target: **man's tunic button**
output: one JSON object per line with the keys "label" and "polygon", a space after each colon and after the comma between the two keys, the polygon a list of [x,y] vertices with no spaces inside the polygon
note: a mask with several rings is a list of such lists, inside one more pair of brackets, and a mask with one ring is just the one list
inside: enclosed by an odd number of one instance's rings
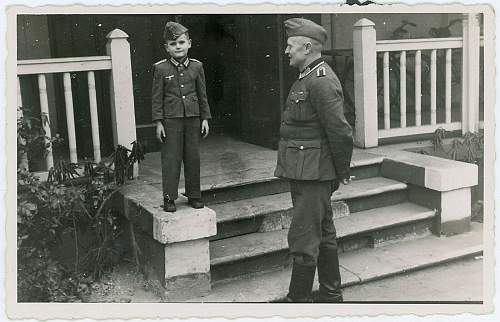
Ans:
{"label": "man's tunic button", "polygon": [[300,148],[300,150],[303,150],[304,148],[305,147],[301,145]]}
{"label": "man's tunic button", "polygon": [[182,98],[185,99],[187,97],[183,95]]}
{"label": "man's tunic button", "polygon": [[182,84],[179,86],[182,88],[185,86]]}

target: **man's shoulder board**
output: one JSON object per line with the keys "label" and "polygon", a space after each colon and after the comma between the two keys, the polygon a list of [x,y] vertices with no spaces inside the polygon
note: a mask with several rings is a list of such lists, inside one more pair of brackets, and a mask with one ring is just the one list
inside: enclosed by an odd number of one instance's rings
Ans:
{"label": "man's shoulder board", "polygon": [[316,73],[317,75],[317,77],[322,77],[326,76],[326,71],[325,67],[321,66],[323,67],[320,67],[318,68]]}
{"label": "man's shoulder board", "polygon": [[155,63],[154,64],[154,65],[158,65],[167,61],[167,59],[163,59],[159,61]]}

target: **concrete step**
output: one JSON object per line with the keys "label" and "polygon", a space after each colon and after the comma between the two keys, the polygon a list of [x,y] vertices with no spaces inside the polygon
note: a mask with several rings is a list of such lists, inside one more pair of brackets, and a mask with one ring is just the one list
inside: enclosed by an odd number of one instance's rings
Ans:
{"label": "concrete step", "polygon": [[[352,215],[335,219],[340,252],[367,247],[371,247],[396,240],[429,235],[435,215],[434,211],[409,203],[404,203],[395,205],[362,211]],[[210,242],[211,268],[212,282],[283,266],[287,262],[286,257],[288,252],[287,235],[288,229],[282,229],[273,231],[248,234],[214,241]]]}
{"label": "concrete step", "polygon": [[[289,191],[289,185],[287,181],[274,177],[275,165],[262,168],[249,169],[203,177],[201,182],[202,196],[208,205],[251,198],[273,194],[281,193]],[[364,179],[380,175],[380,165],[383,160],[381,156],[365,152],[357,152],[353,154],[351,165],[351,175],[355,177],[355,180]]]}
{"label": "concrete step", "polygon": [[[256,232],[261,232],[288,228],[291,218],[292,203],[289,192],[285,192],[223,203],[215,204],[209,206],[217,213],[217,235],[212,240],[224,238]],[[353,181],[349,186],[342,185],[332,196],[334,216],[344,216],[354,212],[396,204],[407,200],[406,184],[382,177],[375,177]],[[341,202],[345,202],[347,206]]]}
{"label": "concrete step", "polygon": [[[372,249],[365,249],[339,254],[343,288],[370,282],[401,274],[407,274],[411,272],[481,254],[483,250],[483,225],[478,223],[472,223],[470,232],[449,237],[439,237],[432,235],[420,239],[401,242]],[[202,297],[189,299],[189,302],[270,302],[279,300],[286,295],[290,278],[290,269],[282,267],[270,272],[248,275],[232,280],[228,280],[214,284],[209,295]],[[318,290],[317,280],[313,289]]]}

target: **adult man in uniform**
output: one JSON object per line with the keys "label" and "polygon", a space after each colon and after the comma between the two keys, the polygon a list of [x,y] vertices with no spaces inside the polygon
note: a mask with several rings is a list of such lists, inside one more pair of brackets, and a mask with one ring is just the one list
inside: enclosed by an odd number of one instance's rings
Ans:
{"label": "adult man in uniform", "polygon": [[318,302],[341,302],[342,298],[336,236],[331,205],[331,195],[339,186],[339,182],[349,185],[350,179],[349,169],[353,146],[352,130],[343,113],[343,96],[340,82],[332,70],[321,57],[321,49],[327,38],[326,29],[309,20],[300,18],[293,18],[285,21],[285,28],[288,36],[285,54],[289,56],[290,64],[301,72],[292,86],[287,99],[281,127],[276,176],[289,179],[293,209],[293,216],[288,235],[288,242],[293,261],[292,273],[287,300],[291,302],[311,302],[312,286],[317,266],[320,287]]}

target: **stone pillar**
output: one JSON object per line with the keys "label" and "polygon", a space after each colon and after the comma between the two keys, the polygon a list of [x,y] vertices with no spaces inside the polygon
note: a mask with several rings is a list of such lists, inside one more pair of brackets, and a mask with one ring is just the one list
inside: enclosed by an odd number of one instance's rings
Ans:
{"label": "stone pillar", "polygon": [[[130,50],[130,46],[127,40],[129,35],[119,29],[115,29],[106,36],[108,40],[106,47],[106,52],[111,58],[112,65],[110,83],[111,111],[114,145],[121,145],[130,149],[132,142],[136,141],[136,130],[133,89]],[[136,162],[133,169],[133,176],[138,177],[138,167]]]}
{"label": "stone pillar", "polygon": [[187,205],[187,198],[181,195],[176,202],[177,211],[173,213],[164,212],[161,206],[162,195],[160,190],[148,185],[135,185],[122,188],[123,203],[124,207],[123,212],[126,218],[133,223],[134,237],[140,251],[140,263],[148,279],[159,281],[164,289],[166,301],[179,301],[201,296],[209,292],[211,288],[210,270],[209,237],[216,235],[216,212],[207,207],[200,209],[193,209]]}
{"label": "stone pillar", "polygon": [[353,41],[354,77],[355,111],[356,116],[355,133],[355,144],[359,147],[365,148],[378,146],[378,129],[377,106],[377,73],[376,68],[377,64],[376,59],[376,35],[375,24],[370,20],[363,18],[354,24]]}

